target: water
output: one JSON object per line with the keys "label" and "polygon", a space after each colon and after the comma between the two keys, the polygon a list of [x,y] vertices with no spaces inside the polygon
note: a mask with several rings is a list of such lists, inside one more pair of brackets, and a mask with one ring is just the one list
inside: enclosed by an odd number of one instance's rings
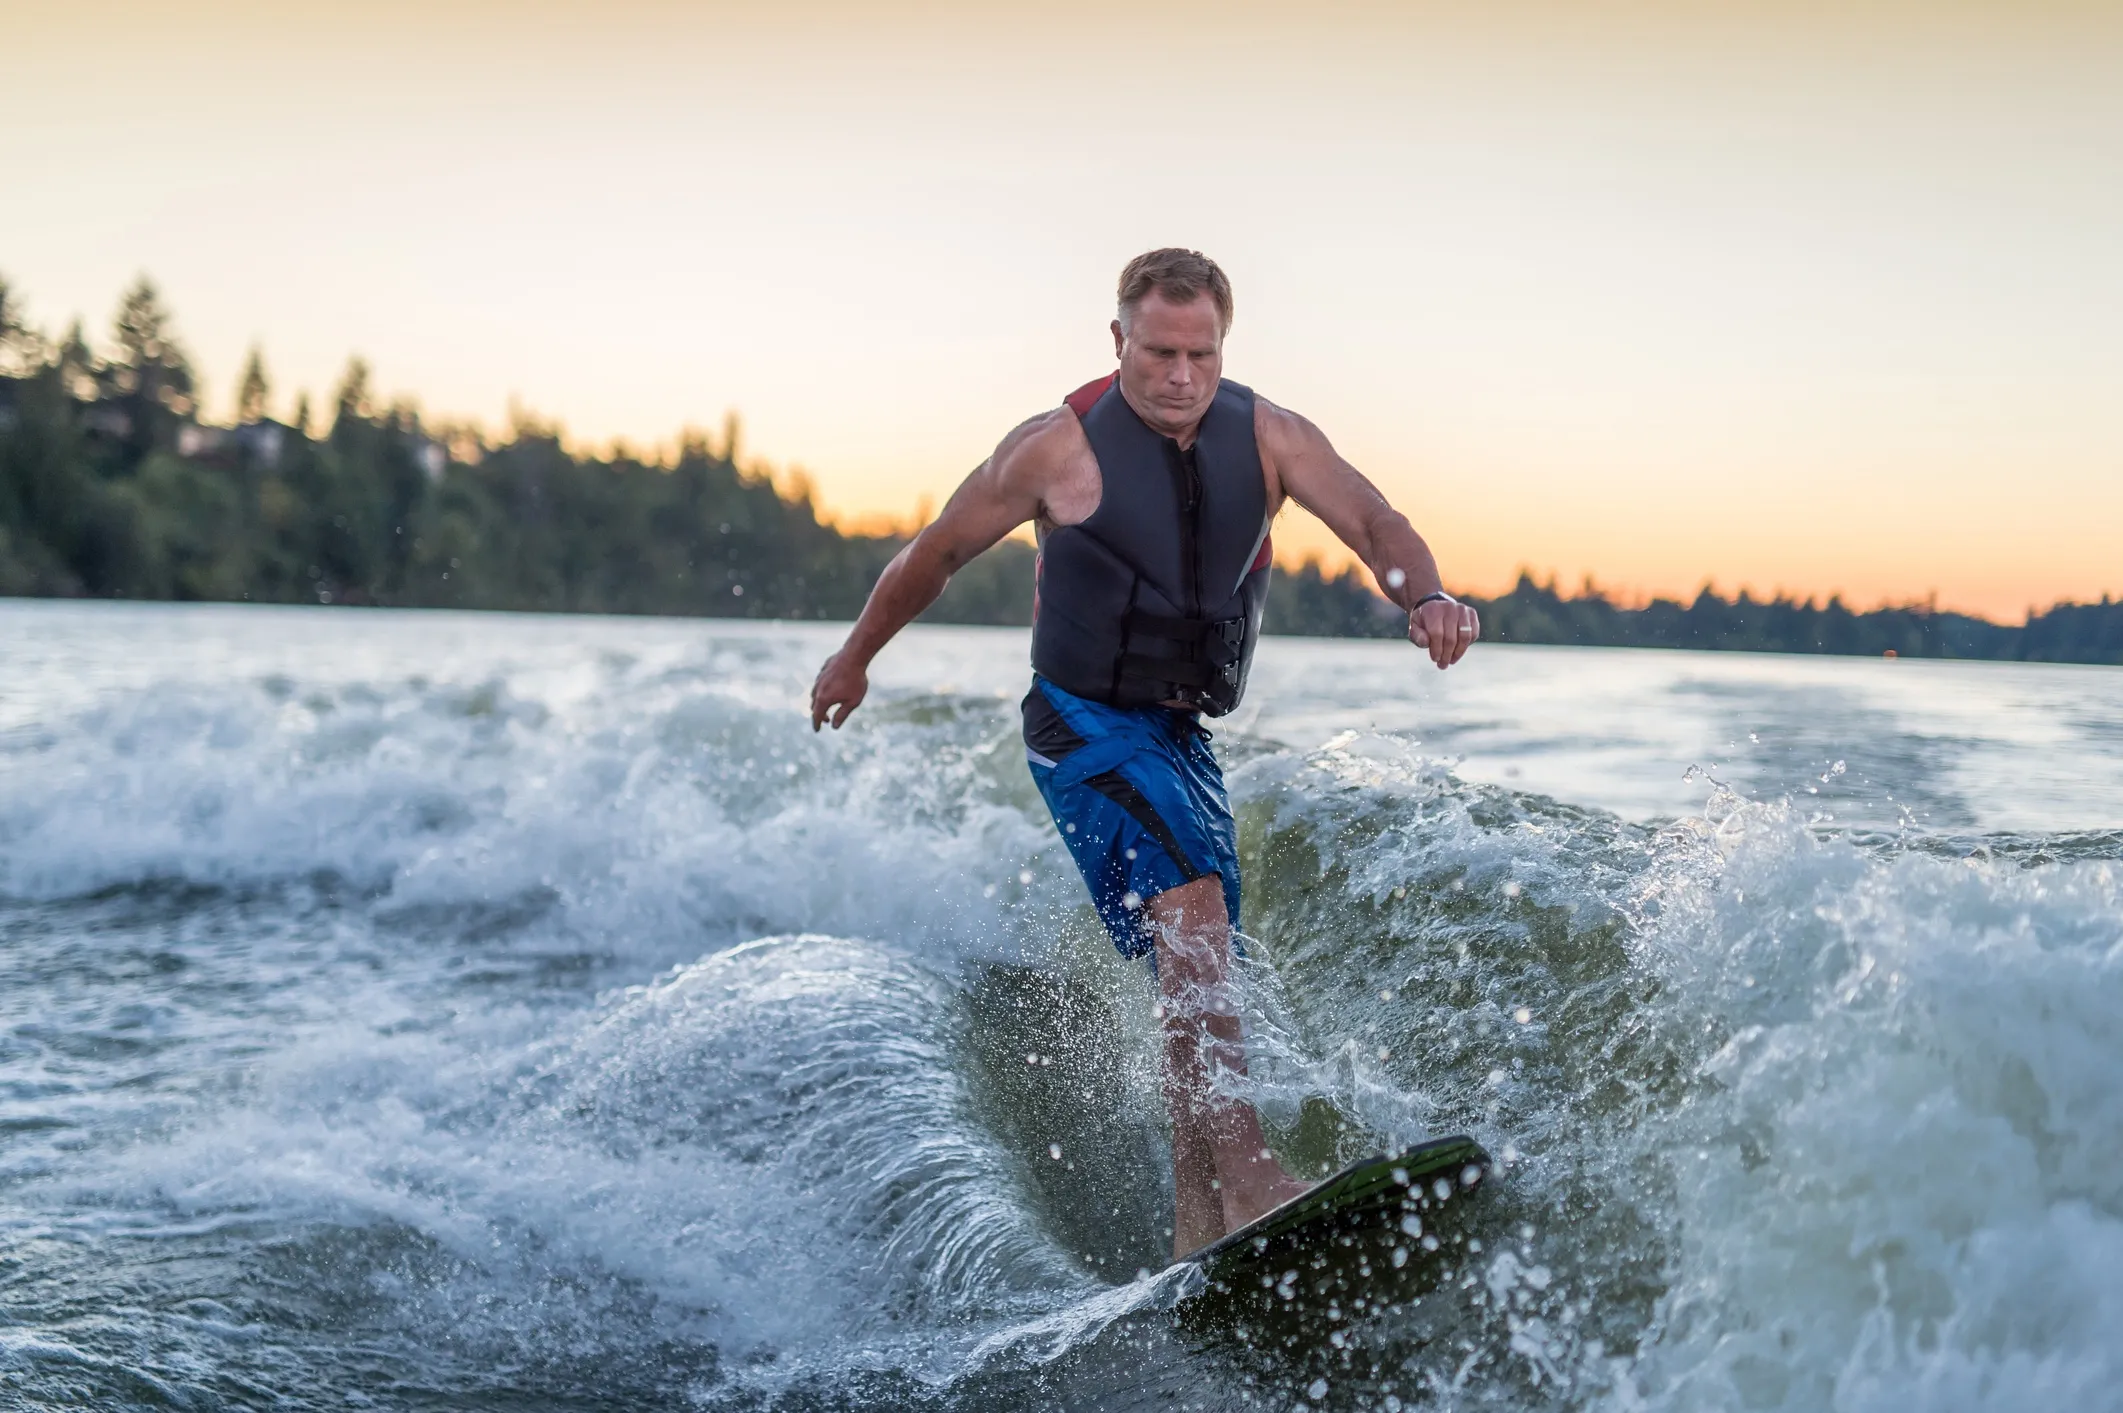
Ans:
{"label": "water", "polygon": [[813,737],[799,709],[830,628],[351,611],[0,603],[0,1403],[34,1409],[2023,1408],[2123,1406],[2123,673],[2113,670],[1486,647],[1442,677],[1395,644],[1269,641],[1246,710],[1218,732],[1243,821],[1257,1101],[1288,1161],[1313,1168],[1381,1143],[1468,1129],[1503,1160],[1469,1245],[1447,1248],[1429,1294],[1260,1337],[1202,1325],[1161,1267],[1166,1183],[1146,979],[1111,957],[1028,781],[1014,730],[1024,642],[1006,630],[920,630],[890,651],[848,731]]}

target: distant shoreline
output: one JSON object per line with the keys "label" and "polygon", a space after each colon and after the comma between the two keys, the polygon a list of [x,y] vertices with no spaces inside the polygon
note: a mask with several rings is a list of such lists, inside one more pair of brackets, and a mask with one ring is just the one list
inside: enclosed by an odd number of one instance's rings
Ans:
{"label": "distant shoreline", "polygon": [[[806,487],[778,485],[769,468],[743,460],[734,417],[717,441],[690,431],[670,461],[570,451],[556,429],[524,419],[498,444],[467,428],[429,425],[409,402],[378,406],[365,364],[352,361],[318,432],[305,397],[289,423],[266,416],[270,385],[255,349],[242,380],[235,425],[201,421],[194,375],[154,289],[144,278],[122,300],[109,357],[92,350],[77,325],[56,343],[21,323],[0,281],[0,595],[34,598],[303,603],[814,621],[852,619],[907,535],[846,533],[822,520]],[[1490,642],[2101,664],[2123,664],[2123,602],[2059,603],[2014,627],[1917,604],[1854,612],[1841,602],[1699,595],[1625,608],[1591,588],[1572,598],[1523,574],[1510,592],[1474,602]],[[1281,573],[1267,600],[1265,632],[1316,637],[1401,637],[1406,621],[1353,565],[1331,575],[1313,561]],[[924,621],[1023,626],[1032,618],[1035,549],[1007,539],[960,570]]]}
{"label": "distant shoreline", "polygon": [[[789,625],[846,628],[853,619],[692,613],[680,611],[644,611],[337,601],[327,605],[305,600],[178,599],[0,594],[0,604],[65,604],[121,607],[171,604],[214,608],[369,609],[411,612],[660,619],[675,623]],[[1520,609],[1507,598],[1468,598],[1485,614],[1485,641],[1500,645],[1754,654],[1775,656],[1865,658],[1918,661],[2022,663],[2068,666],[2123,666],[2123,657],[2067,658],[1945,652],[1858,652],[1762,645],[1746,642],[1621,642],[1527,635]],[[1399,612],[1359,582],[1354,586],[1376,603],[1359,605],[1366,614],[1380,609],[1392,631],[1334,632],[1279,626],[1271,628],[1268,636],[1330,641],[1392,641],[1401,637]],[[1027,628],[1030,623],[942,617],[931,614],[920,620],[929,627]],[[1321,578],[1317,565],[1310,563],[1278,576],[1280,582]],[[1975,621],[1993,632],[2011,635],[2023,630]],[[1585,605],[1583,598],[1559,600],[1566,605]],[[1535,585],[1534,594],[1544,600],[1549,591]],[[1874,615],[1853,613],[1852,618],[1860,621]],[[1880,610],[1893,615],[1907,610]]]}

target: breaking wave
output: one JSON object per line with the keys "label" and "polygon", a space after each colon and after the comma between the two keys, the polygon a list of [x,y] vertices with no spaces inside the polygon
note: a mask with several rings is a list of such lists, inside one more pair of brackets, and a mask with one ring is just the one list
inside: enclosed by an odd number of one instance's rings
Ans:
{"label": "breaking wave", "polygon": [[0,1218],[8,1235],[0,1366],[32,1407],[439,1407],[512,1400],[585,1407],[1990,1408],[2110,1405],[2123,1381],[2123,1054],[2123,844],[2114,833],[1836,827],[1806,797],[1700,783],[1692,810],[1648,820],[1467,777],[1402,731],[1351,724],[1310,744],[1243,729],[1221,740],[1243,829],[1253,1094],[1286,1161],[1315,1171],[1390,1143],[1467,1130],[1500,1160],[1469,1240],[1421,1297],[1263,1336],[1191,1320],[1184,1272],[1163,1271],[1170,1215],[1148,982],[1106,947],[1022,767],[1007,635],[932,634],[842,736],[814,736],[794,708],[825,637],[809,630],[386,615],[130,613],[65,620],[125,667],[91,691],[53,654],[0,700],[0,934],[15,982],[0,1001]]}

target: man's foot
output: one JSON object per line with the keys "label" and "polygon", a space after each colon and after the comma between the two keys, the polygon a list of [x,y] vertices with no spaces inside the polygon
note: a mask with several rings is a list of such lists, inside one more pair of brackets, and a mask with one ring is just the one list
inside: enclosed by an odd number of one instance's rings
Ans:
{"label": "man's foot", "polygon": [[1303,1194],[1316,1184],[1291,1178],[1272,1157],[1262,1156],[1246,1164],[1246,1171],[1223,1183],[1221,1190],[1226,1232],[1236,1231],[1285,1203]]}

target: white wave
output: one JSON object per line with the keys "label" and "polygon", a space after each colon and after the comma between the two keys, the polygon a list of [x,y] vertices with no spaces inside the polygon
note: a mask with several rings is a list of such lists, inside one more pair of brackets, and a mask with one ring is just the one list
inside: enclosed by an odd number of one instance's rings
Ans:
{"label": "white wave", "polygon": [[[813,736],[799,710],[818,635],[519,622],[504,629],[342,616],[330,648],[150,646],[119,686],[0,701],[0,886],[21,982],[4,1002],[10,1044],[47,1047],[7,1117],[57,1123],[9,1178],[9,1231],[111,1243],[238,1234],[256,1222],[301,1251],[327,1229],[369,1244],[351,1259],[312,1252],[306,1277],[385,1289],[415,1331],[581,1342],[596,1362],[632,1348],[614,1308],[723,1349],[759,1387],[865,1368],[945,1381],[1016,1364],[1050,1369],[1172,1293],[1163,1282],[1102,1286],[1070,1251],[972,1091],[962,1040],[981,963],[1073,967],[1083,896],[1024,777],[1009,704],[985,682],[923,690],[885,682],[849,734]],[[2116,862],[1967,861],[1825,835],[1822,810],[1721,796],[1662,830],[1501,786],[1497,759],[1480,785],[1403,736],[1356,730],[1366,682],[1340,682],[1318,742],[1224,737],[1243,826],[1259,995],[1255,1089],[1283,1135],[1329,1099],[1348,1143],[1472,1129],[1503,1159],[1486,1262],[1420,1315],[1349,1332],[1399,1385],[1451,1404],[1847,1409],[2107,1406],[2123,1375],[2112,1333],[2123,1317],[2123,887]],[[110,928],[93,897],[163,882],[225,890],[238,904]],[[627,990],[467,981],[486,960],[592,954]],[[170,1059],[108,1066],[109,1104],[87,1098],[94,1055],[146,1036]],[[123,932],[172,958],[174,981],[113,951]],[[1615,701],[1633,700],[1634,668],[1608,664]]]}
{"label": "white wave", "polygon": [[732,1353],[770,1352],[776,1383],[815,1366],[844,1367],[851,1344],[898,1351],[895,1366],[933,1363],[937,1328],[958,1325],[969,1343],[987,1326],[1094,1288],[1032,1219],[1012,1160],[972,1123],[953,1049],[960,1017],[948,982],[882,947],[821,935],[746,943],[618,995],[560,1035],[466,1049],[464,1036],[390,1035],[353,1027],[317,1034],[263,1075],[254,1102],[211,1115],[168,1144],[135,1150],[118,1170],[172,1207],[136,1235],[161,1234],[227,1212],[286,1221],[402,1225],[467,1264],[448,1289],[424,1293],[430,1319],[516,1321],[519,1306],[552,1301],[555,1272],[639,1286]]}
{"label": "white wave", "polygon": [[1792,809],[1721,798],[1707,816],[1674,832],[1663,867],[1646,882],[1658,903],[1645,954],[1673,987],[1671,1024],[1713,1026],[1723,1040],[1702,1066],[1709,1089],[1648,1134],[1675,1172],[1672,1283],[1659,1315],[1667,1334],[1635,1369],[1635,1384],[1660,1407],[2022,1408],[2123,1386],[2123,1350],[2106,1337],[2123,1313],[2123,1052],[2114,1018],[2123,1011],[2123,882],[2108,862],[2029,870],[1993,862],[1881,857],[1811,835]]}

